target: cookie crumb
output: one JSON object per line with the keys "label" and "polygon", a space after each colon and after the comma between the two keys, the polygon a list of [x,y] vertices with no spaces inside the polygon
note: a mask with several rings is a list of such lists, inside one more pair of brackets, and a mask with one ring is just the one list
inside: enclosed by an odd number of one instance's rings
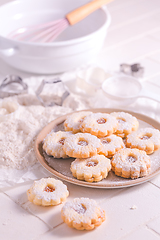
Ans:
{"label": "cookie crumb", "polygon": [[138,206],[134,205],[133,206],[129,208],[132,210],[134,210],[138,208],[136,207]]}

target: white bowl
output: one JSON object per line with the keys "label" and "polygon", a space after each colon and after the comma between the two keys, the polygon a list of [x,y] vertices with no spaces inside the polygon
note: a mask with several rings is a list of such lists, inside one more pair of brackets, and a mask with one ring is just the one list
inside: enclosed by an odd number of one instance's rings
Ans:
{"label": "white bowl", "polygon": [[93,13],[85,19],[73,26],[69,26],[57,39],[57,40],[51,43],[32,43],[12,40],[7,37],[9,33],[18,28],[35,24],[48,22],[55,19],[65,18],[66,13],[88,2],[88,0],[83,0],[79,1],[71,0],[25,0],[21,1],[16,1],[0,6],[0,14],[1,18],[0,25],[0,57],[10,65],[18,69],[29,72],[43,74],[48,74],[62,72],[76,68],[85,63],[92,60],[98,53],[102,47],[107,34],[107,30],[110,24],[110,15],[105,7],[98,10]]}

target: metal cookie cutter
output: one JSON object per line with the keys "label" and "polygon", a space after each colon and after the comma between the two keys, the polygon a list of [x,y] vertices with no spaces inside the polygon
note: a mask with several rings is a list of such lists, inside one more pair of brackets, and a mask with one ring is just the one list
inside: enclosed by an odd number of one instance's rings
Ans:
{"label": "metal cookie cutter", "polygon": [[126,74],[131,75],[135,77],[143,77],[144,72],[144,68],[138,63],[136,63],[131,65],[123,63],[123,64],[120,65],[120,71]]}
{"label": "metal cookie cutter", "polygon": [[[55,78],[55,79],[48,80],[44,79],[42,81],[36,92],[35,92],[38,99],[42,104],[44,107],[53,106],[55,105],[62,106],[62,105],[64,101],[69,95],[70,94],[63,83],[59,78]],[[59,96],[56,91],[55,87],[57,83],[60,83],[61,87],[60,85],[62,92],[61,90],[61,95]],[[50,89],[49,89],[51,93],[51,96],[49,96],[49,92],[43,93],[45,92],[44,89],[46,85],[48,85]],[[48,101],[44,98],[48,96],[49,100],[50,101]],[[44,96],[41,95],[45,94],[44,95]],[[50,87],[49,85],[50,83]]]}
{"label": "metal cookie cutter", "polygon": [[[21,77],[13,75],[7,75],[5,79],[4,79],[0,85],[0,98],[3,98],[12,96],[22,94],[24,94],[28,92],[28,85],[25,83],[23,81]],[[10,86],[8,89],[9,84]],[[18,88],[20,87],[21,89]],[[13,86],[14,84],[14,88]],[[12,89],[11,87],[12,85]]]}

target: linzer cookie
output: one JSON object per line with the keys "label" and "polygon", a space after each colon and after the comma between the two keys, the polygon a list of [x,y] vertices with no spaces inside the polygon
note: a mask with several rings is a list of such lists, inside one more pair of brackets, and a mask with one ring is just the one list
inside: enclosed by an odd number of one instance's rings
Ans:
{"label": "linzer cookie", "polygon": [[65,140],[63,147],[64,151],[68,156],[76,158],[87,158],[97,154],[100,150],[101,149],[101,145],[100,141],[97,137],[92,135],[88,133],[79,133],[71,135]]}
{"label": "linzer cookie", "polygon": [[64,151],[63,148],[64,142],[67,137],[68,137],[73,133],[69,132],[57,131],[59,132],[52,132],[46,136],[45,140],[44,138],[43,148],[48,155],[53,156],[56,158],[66,158],[68,157]]}
{"label": "linzer cookie", "polygon": [[97,155],[92,157],[84,159],[77,159],[71,163],[71,169],[70,167],[73,176],[78,179],[80,180],[84,180],[88,182],[97,182],[107,177],[108,173],[111,169],[111,165],[110,160],[103,155]]}
{"label": "linzer cookie", "polygon": [[91,230],[101,225],[104,220],[105,222],[105,211],[100,208],[95,200],[87,198],[76,198],[71,201],[67,202],[66,202],[61,211],[61,216],[63,220],[69,227],[74,228],[78,230]]}
{"label": "linzer cookie", "polygon": [[118,126],[118,122],[116,118],[115,117],[110,115],[111,114],[103,113],[93,113],[87,116],[86,116],[81,125],[80,128],[82,132],[87,132],[98,137],[104,137],[110,135],[116,131]]}
{"label": "linzer cookie", "polygon": [[126,143],[127,147],[134,148],[138,148],[138,149],[146,151],[147,154],[151,154],[152,153],[160,148],[160,132],[158,129],[148,128],[142,128],[137,131],[132,133],[127,136]]}
{"label": "linzer cookie", "polygon": [[117,176],[120,176],[126,178],[131,178],[133,179],[145,176],[150,172],[150,158],[146,153],[146,152],[141,150],[135,149],[126,148],[119,150],[113,157],[111,162],[112,166],[112,169]]}
{"label": "linzer cookie", "polygon": [[110,114],[116,118],[118,122],[118,126],[116,131],[115,134],[121,137],[125,137],[133,131],[136,131],[137,130],[139,126],[139,122],[138,122],[137,118],[128,113],[124,112],[114,112]]}
{"label": "linzer cookie", "polygon": [[92,113],[88,111],[83,111],[81,112],[77,112],[72,114],[67,117],[64,123],[64,127],[65,131],[72,131],[74,133],[81,132],[80,127],[81,123],[82,123],[84,118],[90,114]]}
{"label": "linzer cookie", "polygon": [[57,205],[65,201],[69,194],[67,187],[62,181],[54,179],[55,178],[43,178],[39,180],[34,182],[30,189],[27,190],[28,200],[33,203],[37,205],[48,206],[53,205]]}
{"label": "linzer cookie", "polygon": [[100,138],[100,139],[102,146],[102,147],[99,154],[102,154],[109,158],[113,156],[116,152],[122,148],[126,147],[125,146],[124,142],[121,137],[115,136],[117,135],[112,134],[112,135],[102,138]]}

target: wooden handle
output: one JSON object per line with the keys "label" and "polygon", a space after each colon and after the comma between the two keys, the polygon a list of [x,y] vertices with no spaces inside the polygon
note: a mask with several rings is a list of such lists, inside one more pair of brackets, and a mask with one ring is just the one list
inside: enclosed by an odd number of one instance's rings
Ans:
{"label": "wooden handle", "polygon": [[93,12],[98,9],[102,6],[112,1],[113,0],[95,0],[91,2],[88,2],[90,3],[84,5],[81,7],[74,10],[66,15],[67,20],[69,21],[70,25],[73,25],[80,21],[89,15]]}

